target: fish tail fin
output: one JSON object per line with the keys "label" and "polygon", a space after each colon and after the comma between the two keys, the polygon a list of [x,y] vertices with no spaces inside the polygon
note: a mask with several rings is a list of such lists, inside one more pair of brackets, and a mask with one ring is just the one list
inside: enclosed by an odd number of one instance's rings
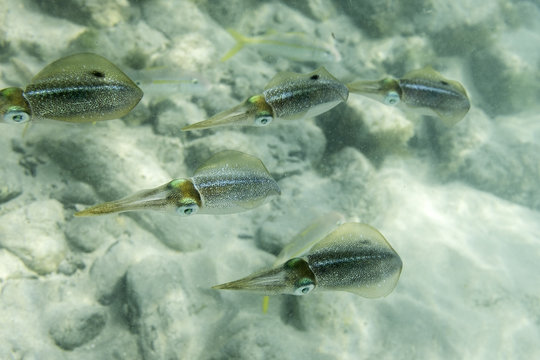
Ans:
{"label": "fish tail fin", "polygon": [[31,124],[31,122],[27,122],[24,127],[22,134],[23,139],[25,137],[27,133],[30,128]]}
{"label": "fish tail fin", "polygon": [[230,28],[229,28],[225,30],[235,39],[236,43],[220,60],[221,62],[225,62],[233,56],[242,49],[249,40],[249,39],[241,34],[235,30]]}
{"label": "fish tail fin", "polygon": [[268,310],[269,302],[269,296],[265,296],[263,297],[262,310],[264,314],[266,314]]}

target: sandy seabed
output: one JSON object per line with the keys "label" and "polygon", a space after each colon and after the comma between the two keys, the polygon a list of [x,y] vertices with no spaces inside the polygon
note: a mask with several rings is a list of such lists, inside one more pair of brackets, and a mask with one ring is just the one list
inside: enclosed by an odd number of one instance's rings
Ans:
{"label": "sandy seabed", "polygon": [[[0,1],[0,87],[23,86],[46,64],[68,54],[88,51],[103,55],[135,78],[153,67],[166,68],[179,87],[149,87],[139,105],[125,118],[93,124],[72,124],[46,120],[34,122],[24,133],[21,126],[0,123],[0,359],[414,359],[540,359],[540,276],[540,158],[538,100],[540,93],[540,12],[537,1],[500,1],[482,5],[473,1],[418,0],[412,5],[321,0],[299,2],[120,0]],[[338,210],[351,221],[367,222],[381,231],[401,257],[404,269],[395,291],[383,299],[366,299],[344,292],[316,292],[305,297],[273,296],[267,314],[261,311],[262,297],[254,294],[211,290],[212,285],[234,280],[271,265],[282,247],[314,218]],[[458,125],[446,129],[437,119],[397,109],[351,94],[347,102],[314,119],[275,122],[264,128],[232,127],[186,133],[179,129],[233,106],[261,90],[280,70],[307,73],[322,65],[342,81],[397,76],[429,64],[449,78],[462,82],[471,97],[472,109]],[[220,216],[200,215],[184,218],[153,212],[125,213],[93,218],[74,218],[74,212],[103,201],[108,201],[191,174],[210,155],[227,148],[259,156],[278,183],[283,194],[251,212]],[[323,63],[274,55],[250,44],[226,61],[219,60],[236,42],[225,29],[231,28],[245,35],[304,33],[314,42],[331,47],[340,56]]]}

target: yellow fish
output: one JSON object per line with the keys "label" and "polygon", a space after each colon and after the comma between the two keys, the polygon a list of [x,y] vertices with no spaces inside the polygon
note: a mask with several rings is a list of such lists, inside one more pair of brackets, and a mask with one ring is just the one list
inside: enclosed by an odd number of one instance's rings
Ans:
{"label": "yellow fish", "polygon": [[295,61],[323,63],[332,62],[338,62],[342,59],[340,53],[333,47],[310,38],[307,34],[298,32],[283,33],[279,33],[275,31],[270,31],[261,36],[247,37],[230,28],[226,30],[236,41],[235,46],[224,55],[220,60],[225,61],[229,59],[246,46],[250,46],[259,50],[263,53],[277,57],[284,57]]}

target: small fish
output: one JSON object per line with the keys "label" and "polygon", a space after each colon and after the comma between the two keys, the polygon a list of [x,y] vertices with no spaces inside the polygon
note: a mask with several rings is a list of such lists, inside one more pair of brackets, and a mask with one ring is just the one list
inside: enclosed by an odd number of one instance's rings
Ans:
{"label": "small fish", "polygon": [[143,90],[146,95],[163,96],[169,96],[176,93],[199,95],[204,94],[210,89],[210,83],[202,76],[183,72],[177,69],[173,69],[163,66],[158,66],[135,71],[131,71],[127,72],[137,85]]}
{"label": "small fish", "polygon": [[139,102],[143,95],[141,89],[118,68],[106,59],[98,55],[89,53],[81,53],[62,58],[48,65],[32,79],[31,83],[24,89],[16,88],[7,88],[0,91],[0,112],[3,122],[10,123],[24,123],[34,119],[44,118],[70,122],[90,122],[114,119],[124,116]]}
{"label": "small fish", "polygon": [[267,85],[262,94],[255,95],[250,97],[242,103],[226,111],[219,113],[208,119],[185,127],[181,130],[186,131],[231,125],[240,125],[263,126],[270,124],[275,119],[298,119],[314,117],[331,109],[340,103],[347,100],[349,91],[346,86],[329,73],[323,66],[308,74],[301,74],[290,72],[281,72],[274,76]]}
{"label": "small fish", "polygon": [[281,192],[277,183],[271,176],[261,160],[253,156],[236,151],[226,150],[214,155],[195,171],[193,177],[176,179],[156,188],[144,190],[122,199],[97,205],[76,213],[75,216],[87,216],[139,210],[150,210],[173,211],[182,216],[192,215],[196,213],[205,214],[225,214],[241,212],[255,208],[265,203],[271,196],[280,195]]}
{"label": "small fish", "polygon": [[470,108],[470,102],[465,89],[459,82],[445,78],[431,67],[427,67],[422,69],[409,72],[402,79],[396,79],[389,77],[376,81],[357,81],[346,85],[350,92],[366,96],[390,106],[397,106],[404,105],[426,115],[437,116],[443,120],[448,126],[454,125],[464,117]]}
{"label": "small fish", "polygon": [[[313,230],[307,229],[308,233],[297,237],[277,258],[284,260],[277,265],[267,270],[260,271],[239,280],[215,286],[213,289],[242,290],[267,295],[285,294],[296,295],[306,295],[317,289],[328,291],[347,291],[368,298],[376,298],[385,296],[391,293],[397,284],[402,268],[402,262],[399,256],[382,235],[375,229],[369,225],[357,223],[344,223],[336,228],[321,239],[314,236],[324,233],[324,226]],[[292,251],[301,251],[292,258],[286,258]]]}
{"label": "small fish", "polygon": [[341,61],[341,55],[336,49],[328,44],[324,44],[314,40],[304,33],[297,32],[283,33],[279,33],[275,31],[268,31],[265,35],[252,37],[247,37],[230,28],[226,30],[236,41],[236,45],[222,57],[219,61],[226,61],[247,45],[251,46],[266,54],[278,57],[285,57],[294,61],[305,62],[309,61],[318,63],[337,62]]}

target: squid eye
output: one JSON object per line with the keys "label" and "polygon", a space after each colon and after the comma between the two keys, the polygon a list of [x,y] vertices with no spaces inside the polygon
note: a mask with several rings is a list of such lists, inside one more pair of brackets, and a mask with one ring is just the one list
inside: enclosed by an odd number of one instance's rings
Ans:
{"label": "squid eye", "polygon": [[20,109],[10,109],[5,113],[3,118],[4,122],[9,123],[24,123],[29,121],[30,119],[30,115],[26,112]]}
{"label": "squid eye", "polygon": [[314,284],[310,284],[308,285],[302,286],[294,290],[294,295],[301,296],[309,294],[314,288],[315,287]]}
{"label": "squid eye", "polygon": [[181,216],[189,216],[197,213],[199,208],[197,204],[193,203],[194,204],[188,204],[177,207],[176,212]]}
{"label": "squid eye", "polygon": [[384,99],[384,103],[387,105],[393,106],[397,105],[400,101],[400,97],[398,93],[394,91],[389,91],[386,95]]}
{"label": "squid eye", "polygon": [[271,115],[266,114],[262,114],[257,116],[256,116],[254,120],[254,125],[257,126],[264,126],[268,125],[272,122],[273,118]]}
{"label": "squid eye", "polygon": [[303,278],[297,282],[297,286],[294,290],[294,295],[301,296],[309,294],[315,287],[315,285],[311,279],[309,278]]}

